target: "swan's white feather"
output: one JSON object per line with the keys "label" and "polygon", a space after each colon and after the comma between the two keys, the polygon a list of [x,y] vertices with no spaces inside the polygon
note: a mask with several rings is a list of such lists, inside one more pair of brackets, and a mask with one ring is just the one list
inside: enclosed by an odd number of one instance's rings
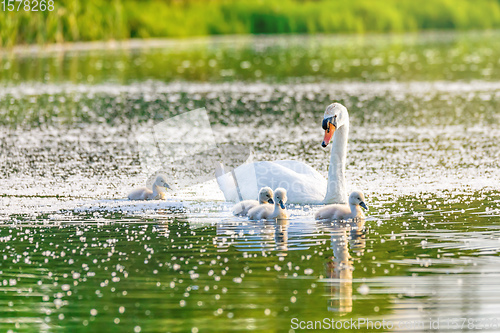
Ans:
{"label": "swan's white feather", "polygon": [[141,187],[134,190],[129,193],[128,198],[130,200],[154,200],[165,199],[165,193],[164,189],[165,187],[169,188],[169,186],[166,182],[164,177],[162,175],[158,175],[155,181],[152,186],[152,189],[145,187]]}
{"label": "swan's white feather", "polygon": [[[304,163],[296,161],[278,161],[274,162],[262,161],[242,165],[233,170],[237,180],[235,181],[232,173],[227,173],[217,178],[220,187],[228,201],[252,200],[256,197],[257,189],[263,187],[268,186],[272,188],[282,187],[286,190],[289,203],[321,203],[325,197],[327,186],[327,181],[320,173]],[[238,192],[242,195],[240,199]],[[239,189],[236,186],[237,182]]]}

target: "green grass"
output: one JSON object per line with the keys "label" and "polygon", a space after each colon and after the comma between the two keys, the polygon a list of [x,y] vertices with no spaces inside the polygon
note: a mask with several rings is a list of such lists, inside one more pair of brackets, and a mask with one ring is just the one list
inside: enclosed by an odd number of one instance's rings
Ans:
{"label": "green grass", "polygon": [[340,33],[395,32],[415,31],[427,29],[485,29],[500,28],[500,0],[336,0],[215,0],[207,1],[193,0],[189,1],[131,0],[55,0],[55,10],[51,12],[1,12],[0,23],[0,46],[10,46],[20,44],[45,43],[72,41],[115,40],[131,38],[180,37],[225,34],[302,33]]}

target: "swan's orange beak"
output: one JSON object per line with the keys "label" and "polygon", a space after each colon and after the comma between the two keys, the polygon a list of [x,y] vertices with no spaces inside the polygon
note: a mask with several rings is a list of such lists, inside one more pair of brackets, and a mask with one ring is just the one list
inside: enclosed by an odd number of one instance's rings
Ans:
{"label": "swan's orange beak", "polygon": [[322,143],[322,147],[326,147],[328,145],[332,138],[335,131],[335,126],[331,123],[329,122],[327,126],[328,126],[326,130],[325,129],[325,134],[324,139]]}

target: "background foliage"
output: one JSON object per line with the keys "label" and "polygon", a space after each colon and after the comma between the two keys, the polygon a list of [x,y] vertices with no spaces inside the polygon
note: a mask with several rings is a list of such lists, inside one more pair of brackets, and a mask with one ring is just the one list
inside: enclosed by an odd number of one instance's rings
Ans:
{"label": "background foliage", "polygon": [[183,1],[157,0],[55,0],[55,10],[51,12],[2,12],[0,19],[0,45],[9,46],[20,44],[43,43],[160,37],[180,37],[223,34],[303,33],[346,33],[415,31],[427,29],[483,29],[500,28],[500,0],[336,0],[213,0],[209,1],[195,0]]}

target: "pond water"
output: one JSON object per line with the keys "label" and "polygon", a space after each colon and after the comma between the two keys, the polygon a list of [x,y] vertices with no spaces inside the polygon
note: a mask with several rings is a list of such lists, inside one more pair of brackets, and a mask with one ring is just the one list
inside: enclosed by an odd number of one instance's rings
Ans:
{"label": "pond water", "polygon": [[[412,35],[234,37],[184,41],[154,41],[101,49],[102,44],[78,45],[78,50],[42,50],[20,49],[0,55],[0,331],[18,332],[113,331],[121,332],[302,331],[294,322],[361,319],[392,323],[395,331],[419,332],[438,328],[445,331],[498,330],[500,326],[500,192],[500,112],[500,32],[434,33]],[[370,207],[366,220],[341,223],[314,221],[315,205],[289,205],[290,220],[278,222],[252,222],[231,215],[232,203],[226,203],[214,179],[169,193],[168,200],[140,203],[125,200],[128,192],[148,179],[137,138],[165,119],[199,108],[207,109],[206,125],[217,144],[234,143],[249,149],[253,160],[298,160],[308,163],[326,176],[330,151],[321,147],[321,121],[325,107],[334,100],[348,107],[351,121],[347,167],[348,190],[362,189]],[[343,331],[357,331],[355,327],[344,326]],[[391,331],[387,326],[373,331]]]}

